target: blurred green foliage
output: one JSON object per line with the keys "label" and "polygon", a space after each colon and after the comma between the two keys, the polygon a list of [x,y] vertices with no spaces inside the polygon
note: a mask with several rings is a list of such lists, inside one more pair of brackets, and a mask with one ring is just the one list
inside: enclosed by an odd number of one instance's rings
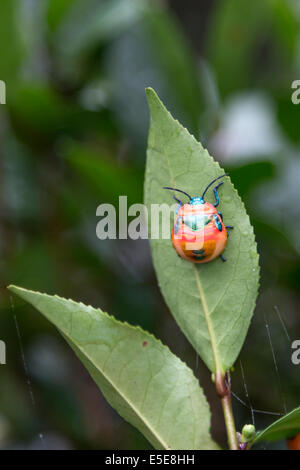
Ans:
{"label": "blurred green foliage", "polygon": [[[296,1],[278,0],[251,2],[244,0],[227,0],[211,2],[167,2],[136,0],[49,0],[42,1],[2,0],[0,6],[0,79],[7,83],[7,105],[0,105],[0,237],[1,293],[0,338],[7,343],[7,365],[0,368],[0,448],[85,448],[126,449],[149,448],[148,444],[138,432],[120,419],[107,404],[85,371],[52,327],[31,309],[15,299],[13,307],[5,285],[12,283],[100,306],[118,318],[140,325],[154,333],[194,369],[213,405],[213,435],[221,445],[225,439],[221,414],[208,373],[198,361],[164,305],[154,277],[147,241],[113,240],[100,242],[96,237],[96,207],[103,202],[117,204],[119,195],[128,194],[129,204],[142,201],[143,179],[148,118],[144,89],[146,85],[155,88],[169,109],[209,150],[229,172],[245,203],[255,228],[262,268],[260,296],[254,320],[241,356],[251,402],[256,409],[283,412],[283,396],[288,410],[299,405],[299,368],[291,363],[291,346],[276,312],[280,311],[292,341],[300,337],[299,305],[300,261],[298,193],[300,167],[299,154],[300,136],[298,127],[300,108],[291,102],[291,81],[300,78],[298,45],[300,12]],[[232,377],[234,392],[247,403],[240,367],[238,362]],[[252,420],[250,410],[236,400],[235,409],[239,427]],[[266,329],[266,320],[269,324],[280,374],[281,391],[274,366]],[[27,382],[15,320],[16,315],[32,387]],[[275,417],[255,413],[256,426],[260,429],[273,421]],[[198,23],[206,26],[201,32]]]}

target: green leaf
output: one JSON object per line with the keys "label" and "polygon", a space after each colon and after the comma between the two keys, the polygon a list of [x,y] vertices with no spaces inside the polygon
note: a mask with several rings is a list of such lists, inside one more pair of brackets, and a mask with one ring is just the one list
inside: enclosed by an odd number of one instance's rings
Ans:
{"label": "green leaf", "polygon": [[255,440],[255,443],[263,440],[270,441],[277,441],[283,439],[287,439],[293,437],[300,432],[300,406],[273,423],[264,430],[259,432],[258,433]]}
{"label": "green leaf", "polygon": [[227,166],[225,171],[230,173],[230,177],[241,197],[247,196],[257,186],[268,180],[274,178],[276,170],[274,163],[266,160],[266,161],[260,160],[262,161],[256,161],[239,163]]}
{"label": "green leaf", "polygon": [[8,96],[13,96],[13,93],[9,94],[17,81],[20,68],[22,63],[23,55],[26,52],[24,46],[20,25],[24,21],[17,21],[17,17],[16,13],[20,7],[20,2],[17,0],[2,0],[1,3],[0,28],[0,40],[2,45],[0,59],[0,80],[5,80],[7,87],[6,91]]}
{"label": "green leaf", "polygon": [[74,0],[48,0],[46,8],[46,16],[48,25],[51,32],[56,30],[59,26],[63,20],[65,15],[69,13],[68,12],[74,5]]}
{"label": "green leaf", "polygon": [[50,321],[57,327],[86,367],[108,401],[119,413],[123,418],[139,429],[156,449],[216,449],[217,445],[211,439],[209,434],[210,422],[210,411],[203,393],[191,370],[175,356],[159,341],[139,328],[120,322],[98,309],[58,297],[35,292],[14,286],[9,286],[10,290],[38,309]]}
{"label": "green leaf", "polygon": [[[176,17],[169,13],[170,11],[162,7],[152,8],[145,17],[144,23],[142,25],[145,32],[145,36],[149,42],[149,47],[155,51],[156,69],[160,69],[164,76],[160,80],[167,80],[167,84],[165,87],[172,98],[172,102],[174,109],[178,109],[186,122],[190,124],[193,130],[198,131],[199,127],[199,113],[204,111],[203,106],[203,97],[201,94],[199,83],[199,71],[196,58],[193,54],[189,44]],[[150,63],[151,58],[146,57]],[[202,109],[198,109],[201,105]]]}
{"label": "green leaf", "polygon": [[[188,262],[178,257],[169,239],[150,240],[154,264],[160,286],[165,299],[178,324],[211,371],[224,371],[231,367],[238,355],[244,341],[252,315],[257,294],[259,275],[258,256],[252,227],[242,201],[227,177],[220,191],[220,209],[223,213],[225,223],[233,226],[225,253],[228,262],[222,263],[219,259],[207,264],[197,265]],[[151,204],[172,204],[172,193],[164,190],[162,186],[170,186],[182,189],[194,196],[200,195],[208,183],[214,178],[225,173],[193,137],[168,112],[152,89],[147,89],[151,118],[147,157],[145,188],[145,200],[149,214]],[[210,191],[207,199],[212,197]]]}
{"label": "green leaf", "polygon": [[[268,0],[264,2],[250,2],[246,0],[240,0],[237,5],[236,0],[229,0],[217,3],[212,15],[210,31],[207,38],[209,62],[216,77],[219,92],[224,98],[241,90],[252,88],[254,83],[256,87],[263,87],[265,83],[273,82],[271,88],[286,81],[286,76],[294,76],[293,68],[295,61],[295,51],[297,47],[298,29],[298,19],[294,12],[294,5],[284,0]],[[260,53],[267,43],[272,52],[266,61],[260,61]]]}
{"label": "green leaf", "polygon": [[119,165],[111,151],[107,150],[96,151],[76,142],[66,142],[61,150],[64,157],[81,178],[88,184],[89,190],[94,189],[96,193],[105,197],[106,202],[117,204],[119,203],[119,195],[127,195],[128,201],[128,206],[142,200],[142,191],[141,189],[143,177],[142,171],[127,165]]}
{"label": "green leaf", "polygon": [[73,3],[72,7],[68,10],[57,30],[54,41],[59,66],[63,74],[67,74],[68,79],[76,82],[84,71],[81,68],[87,54],[109,41],[114,39],[125,30],[131,27],[144,15],[148,8],[147,2],[143,0],[80,0]]}
{"label": "green leaf", "polygon": [[204,98],[200,90],[199,73],[196,60],[176,19],[164,6],[157,2],[147,2],[149,8],[139,20],[115,39],[106,52],[106,59],[104,67],[108,82],[114,91],[110,100],[110,104],[116,116],[117,121],[121,124],[123,134],[130,137],[130,141],[134,142],[139,155],[143,158],[147,133],[148,117],[148,110],[145,102],[144,89],[148,84],[158,89],[164,98],[172,104],[172,108],[184,123],[195,132],[198,132],[200,111],[205,112],[203,104]]}
{"label": "green leaf", "polygon": [[[210,33],[207,44],[209,49],[208,54],[210,58],[210,63],[215,73],[220,93],[224,97],[241,89],[246,89],[251,87],[254,73],[253,68],[257,51],[261,44],[266,33],[265,27],[270,24],[269,11],[265,2],[259,2],[259,4],[245,0],[241,0],[237,6],[236,0],[228,0],[225,2],[219,2],[214,11]],[[238,42],[239,47],[235,47]]]}

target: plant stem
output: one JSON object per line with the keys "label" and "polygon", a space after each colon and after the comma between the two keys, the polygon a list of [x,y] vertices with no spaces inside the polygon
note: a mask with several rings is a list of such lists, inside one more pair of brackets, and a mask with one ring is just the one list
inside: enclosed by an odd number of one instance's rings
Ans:
{"label": "plant stem", "polygon": [[239,450],[235,425],[233,413],[232,409],[230,389],[230,382],[226,379],[229,378],[229,371],[225,377],[224,373],[218,372],[216,374],[216,389],[221,401],[224,417],[227,434],[228,441],[228,445],[230,450]]}
{"label": "plant stem", "polygon": [[231,399],[230,396],[227,396],[221,399],[221,400],[224,416],[227,433],[228,441],[229,448],[232,450],[237,450],[239,449],[237,441],[235,425],[234,420],[231,403]]}

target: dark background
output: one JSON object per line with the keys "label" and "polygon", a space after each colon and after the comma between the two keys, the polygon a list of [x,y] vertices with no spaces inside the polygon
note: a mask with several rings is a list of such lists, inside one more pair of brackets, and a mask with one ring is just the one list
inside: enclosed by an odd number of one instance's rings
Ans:
{"label": "dark background", "polygon": [[[298,1],[278,0],[153,1],[139,0],[0,0],[0,79],[7,83],[7,105],[0,105],[0,270],[1,274],[0,319],[0,338],[7,344],[7,364],[0,366],[0,448],[135,449],[151,448],[142,435],[119,417],[109,406],[82,366],[57,332],[41,315],[15,298],[11,299],[5,287],[11,283],[99,306],[110,314],[151,331],[192,367],[205,390],[213,411],[212,433],[222,446],[226,441],[222,415],[209,374],[179,330],[164,303],[156,283],[147,241],[114,240],[101,242],[96,238],[96,207],[103,202],[117,204],[119,195],[128,194],[129,204],[142,201],[148,117],[144,88],[152,85],[175,116],[199,139],[229,173],[245,203],[255,230],[260,255],[261,281],[259,300],[241,358],[251,406],[256,409],[281,413],[299,405],[299,367],[291,363],[291,341],[300,338],[299,302],[300,258],[299,228],[300,133],[299,128],[300,107],[291,103],[291,83],[300,77],[299,31],[300,11]],[[233,390],[249,407],[239,359],[232,374]],[[251,411],[233,397],[237,428],[251,421]],[[276,416],[254,413],[255,423],[260,429],[275,420]],[[268,325],[278,370],[277,375],[269,340]],[[285,449],[285,442],[271,445]]]}

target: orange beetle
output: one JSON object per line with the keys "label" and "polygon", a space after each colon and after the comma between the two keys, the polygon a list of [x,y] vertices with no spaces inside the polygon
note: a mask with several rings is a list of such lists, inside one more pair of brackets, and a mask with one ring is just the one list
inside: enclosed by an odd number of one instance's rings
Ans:
{"label": "orange beetle", "polygon": [[176,214],[176,218],[172,233],[172,244],[179,256],[188,261],[195,263],[206,263],[211,261],[220,256],[223,261],[227,261],[222,254],[226,246],[228,238],[228,234],[227,230],[233,228],[233,226],[224,226],[222,214],[216,208],[220,202],[218,193],[218,189],[224,182],[220,182],[213,190],[216,201],[214,205],[204,201],[204,196],[206,192],[213,183],[219,179],[228,175],[224,174],[210,182],[204,191],[201,197],[196,197],[192,198],[189,194],[176,188],[164,187],[166,189],[180,192],[189,197],[190,201],[188,204],[183,204],[176,196],[172,196],[179,204]]}

